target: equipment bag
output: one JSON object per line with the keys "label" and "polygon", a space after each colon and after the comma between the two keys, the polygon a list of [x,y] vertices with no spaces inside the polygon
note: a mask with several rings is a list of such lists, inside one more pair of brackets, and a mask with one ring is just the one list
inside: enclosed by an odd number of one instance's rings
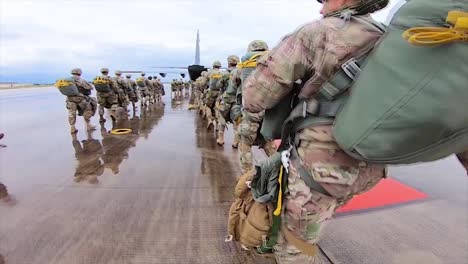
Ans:
{"label": "equipment bag", "polygon": [[[339,145],[352,157],[372,163],[389,164],[407,164],[437,160],[468,149],[468,42],[468,2],[464,0],[410,0],[395,15],[382,42],[374,50],[352,88],[351,96],[335,120],[334,135]],[[461,10],[466,12],[449,12],[452,10]]]}
{"label": "equipment bag", "polygon": [[143,88],[147,87],[146,86],[146,82],[144,78],[140,77],[136,79],[136,84],[137,82],[138,87]]}
{"label": "equipment bag", "polygon": [[63,95],[68,96],[79,96],[80,94],[78,89],[73,78],[63,78],[65,79],[60,79],[56,81],[55,85]]}
{"label": "equipment bag", "polygon": [[93,84],[98,92],[111,92],[112,90],[110,84],[111,81],[105,77],[99,76],[93,80]]}

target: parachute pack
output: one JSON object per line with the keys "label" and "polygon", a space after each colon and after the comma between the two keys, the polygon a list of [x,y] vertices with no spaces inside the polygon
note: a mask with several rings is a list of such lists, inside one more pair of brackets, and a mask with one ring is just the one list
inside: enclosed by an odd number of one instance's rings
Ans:
{"label": "parachute pack", "polygon": [[98,76],[93,80],[93,84],[98,92],[111,92],[112,90],[110,85],[111,81],[107,78],[100,76]]}
{"label": "parachute pack", "polygon": [[55,85],[63,95],[68,96],[76,96],[80,95],[78,88],[75,83],[74,79],[72,78],[63,78],[65,79],[60,79],[56,81]]}
{"label": "parachute pack", "polygon": [[[357,159],[376,164],[407,164],[437,160],[468,149],[468,6],[466,0],[411,0],[400,8],[393,18],[386,32],[379,43],[365,60],[358,58],[349,61],[342,66],[342,70],[320,90],[318,99],[298,103],[282,126],[282,141],[293,142],[291,136],[301,129],[320,124],[333,124],[334,135],[338,144],[350,155]],[[352,93],[348,97],[348,89],[352,89]]]}
{"label": "parachute pack", "polygon": [[138,87],[143,88],[147,87],[146,86],[146,83],[145,78],[141,77],[140,77],[136,79],[136,84],[137,82]]}
{"label": "parachute pack", "polygon": [[265,54],[268,52],[266,51],[262,51],[264,52],[250,52],[252,53],[246,55],[245,57],[249,58],[247,59],[246,59],[241,63],[238,64],[238,68],[241,72],[241,78],[243,82],[256,68],[257,64],[257,60]]}

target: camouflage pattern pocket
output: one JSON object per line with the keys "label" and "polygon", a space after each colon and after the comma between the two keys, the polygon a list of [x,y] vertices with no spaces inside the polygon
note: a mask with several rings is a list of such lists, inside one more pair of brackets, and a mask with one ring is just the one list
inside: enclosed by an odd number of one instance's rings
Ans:
{"label": "camouflage pattern pocket", "polygon": [[350,186],[356,181],[359,175],[359,168],[339,165],[338,164],[324,163],[315,163],[310,166],[309,170],[311,174],[313,179],[317,182],[321,183],[338,184],[346,185]]}

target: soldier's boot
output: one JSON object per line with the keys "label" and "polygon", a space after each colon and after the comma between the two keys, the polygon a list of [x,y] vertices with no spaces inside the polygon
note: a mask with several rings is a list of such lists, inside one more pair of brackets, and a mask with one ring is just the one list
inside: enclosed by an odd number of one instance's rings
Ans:
{"label": "soldier's boot", "polygon": [[217,144],[221,146],[223,146],[225,142],[224,141],[224,131],[220,130],[218,132]]}
{"label": "soldier's boot", "polygon": [[90,124],[92,123],[88,122],[90,121],[86,122],[86,127],[87,131],[92,131],[96,130],[96,127]]}
{"label": "soldier's boot", "polygon": [[70,133],[72,134],[76,134],[78,131],[75,126],[76,125],[70,125]]}

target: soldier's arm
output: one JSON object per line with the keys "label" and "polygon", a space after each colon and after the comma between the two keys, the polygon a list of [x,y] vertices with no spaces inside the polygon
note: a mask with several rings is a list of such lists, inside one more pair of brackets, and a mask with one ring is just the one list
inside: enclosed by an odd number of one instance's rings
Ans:
{"label": "soldier's arm", "polygon": [[259,59],[256,70],[252,74],[242,85],[244,102],[244,107],[248,112],[257,113],[273,107],[292,90],[295,81],[302,78],[307,74],[312,72],[314,68],[313,66],[316,49],[316,43],[320,43],[324,36],[316,22],[303,27],[292,34],[284,38],[283,41],[266,55]]}

